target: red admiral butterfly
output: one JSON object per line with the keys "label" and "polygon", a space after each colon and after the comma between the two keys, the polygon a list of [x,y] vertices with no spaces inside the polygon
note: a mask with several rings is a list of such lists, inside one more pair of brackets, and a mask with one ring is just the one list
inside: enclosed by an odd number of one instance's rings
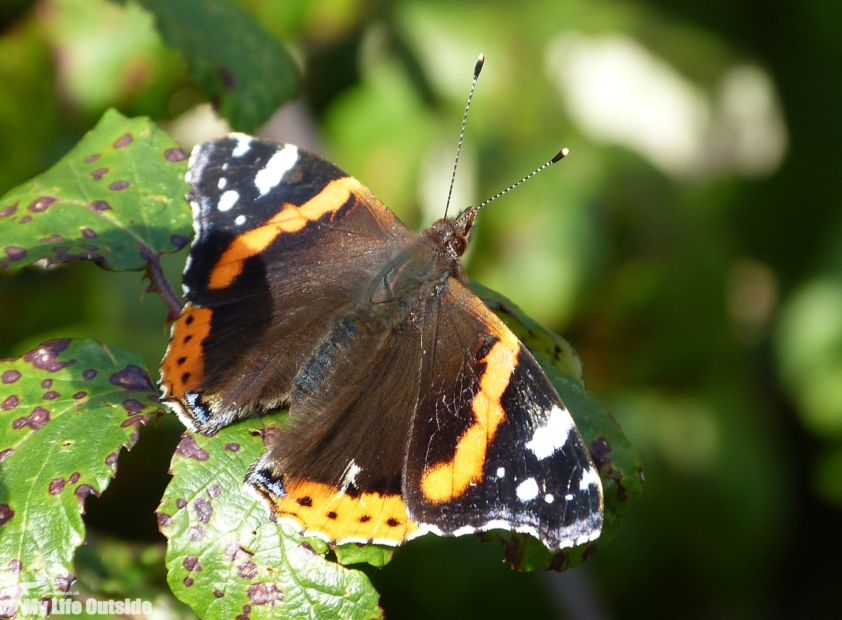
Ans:
{"label": "red admiral butterfly", "polygon": [[420,234],[412,233],[363,185],[326,160],[297,148],[238,133],[199,144],[192,153],[187,177],[196,233],[183,277],[187,304],[173,326],[170,345],[161,367],[164,399],[190,429],[207,434],[250,414],[288,406],[291,423],[250,470],[245,481],[263,497],[277,517],[294,521],[303,532],[337,543],[356,542],[395,545],[425,533],[456,535],[495,529],[529,533],[553,550],[596,540],[602,527],[603,496],[599,475],[562,400],[525,346],[469,289],[461,260],[478,210],[472,206],[453,219],[441,219]]}

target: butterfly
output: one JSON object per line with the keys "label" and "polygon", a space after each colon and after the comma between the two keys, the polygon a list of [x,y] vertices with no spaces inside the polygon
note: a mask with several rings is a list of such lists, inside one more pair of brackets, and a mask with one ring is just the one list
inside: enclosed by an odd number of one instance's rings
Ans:
{"label": "butterfly", "polygon": [[172,327],[171,340],[161,367],[164,400],[190,429],[206,435],[253,413],[288,407],[290,422],[249,470],[245,483],[265,499],[276,518],[294,523],[301,532],[334,543],[357,542],[396,545],[426,533],[457,535],[496,529],[525,533],[541,540],[552,551],[597,539],[604,519],[601,478],[566,407],[530,352],[469,288],[462,261],[478,211],[471,206],[456,217],[440,219],[422,233],[413,233],[359,181],[324,159],[296,147],[236,133],[198,144],[191,155],[188,174],[195,232],[183,278],[186,305]]}

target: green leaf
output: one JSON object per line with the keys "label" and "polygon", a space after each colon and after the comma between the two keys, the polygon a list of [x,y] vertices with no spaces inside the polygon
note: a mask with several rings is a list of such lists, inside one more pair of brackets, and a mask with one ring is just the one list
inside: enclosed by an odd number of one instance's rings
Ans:
{"label": "green leaf", "polygon": [[84,539],[84,527],[81,516],[88,493],[101,494],[114,474],[121,445],[129,448],[137,442],[139,426],[161,409],[157,391],[138,356],[124,351],[112,350],[93,340],[52,340],[17,359],[0,362],[0,552],[0,616],[5,615],[3,605],[12,605],[12,612],[21,598],[62,596],[76,579],[73,573],[73,553]]}
{"label": "green leaf", "polygon": [[379,618],[378,595],[364,574],[328,561],[290,526],[273,522],[264,501],[247,493],[243,483],[247,469],[265,449],[264,438],[271,438],[274,423],[283,413],[252,419],[222,429],[214,438],[185,433],[172,462],[173,479],[157,512],[160,529],[169,540],[167,555],[168,581],[177,597],[191,606],[198,615],[206,618],[235,617],[248,607],[251,620],[274,617],[293,618]]}
{"label": "green leaf", "polygon": [[481,535],[485,540],[500,539],[506,544],[506,560],[511,562],[515,568],[526,571],[541,568],[555,570],[565,570],[579,564],[616,537],[634,496],[641,496],[643,479],[642,465],[636,452],[607,408],[584,388],[581,361],[571,345],[527,316],[513,303],[501,295],[472,281],[471,288],[507,325],[532,352],[570,412],[601,475],[605,500],[604,524],[600,538],[588,544],[554,553],[550,551],[539,541],[528,536],[499,531]]}
{"label": "green leaf", "polygon": [[137,0],[141,5],[155,14],[160,31],[168,44],[181,50],[193,77],[203,84],[212,97],[218,111],[235,129],[250,132],[263,123],[284,103],[296,95],[298,82],[297,73],[291,59],[277,39],[269,33],[246,11],[228,0]]}
{"label": "green leaf", "polygon": [[43,259],[49,264],[89,258],[109,270],[136,270],[144,268],[151,257],[181,249],[192,235],[191,215],[184,199],[189,187],[184,180],[187,165],[186,156],[179,145],[147,118],[128,119],[111,109],[103,117],[96,127],[51,169],[10,192],[0,200],[0,266],[10,271]]}

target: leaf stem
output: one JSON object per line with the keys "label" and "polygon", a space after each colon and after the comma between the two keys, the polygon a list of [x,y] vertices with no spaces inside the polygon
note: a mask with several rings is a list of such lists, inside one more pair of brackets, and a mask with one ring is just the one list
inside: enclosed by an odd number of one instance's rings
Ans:
{"label": "leaf stem", "polygon": [[146,274],[150,281],[150,285],[147,291],[159,293],[168,309],[168,316],[166,320],[171,321],[178,317],[182,311],[183,305],[179,297],[175,292],[166,277],[162,268],[159,255],[145,249],[141,251],[143,256],[147,263]]}

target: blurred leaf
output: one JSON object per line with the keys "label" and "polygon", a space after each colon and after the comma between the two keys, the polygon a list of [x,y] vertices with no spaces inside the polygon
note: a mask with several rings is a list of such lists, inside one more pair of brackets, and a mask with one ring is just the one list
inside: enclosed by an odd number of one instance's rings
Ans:
{"label": "blurred leaf", "polygon": [[137,0],[141,5],[156,15],[158,26],[168,44],[181,50],[193,76],[203,84],[212,97],[219,113],[237,130],[249,132],[265,122],[284,103],[296,96],[298,79],[296,70],[290,58],[279,41],[263,29],[251,15],[239,6],[227,0],[181,0],[177,3],[166,0]]}
{"label": "blurred leaf", "polygon": [[13,190],[0,199],[0,265],[8,271],[43,259],[49,264],[89,258],[105,268],[115,270],[143,269],[152,256],[181,249],[192,235],[190,213],[183,198],[189,188],[183,179],[186,171],[186,156],[177,143],[146,118],[127,119],[112,109],[105,114],[99,124],[90,132],[53,168]]}
{"label": "blurred leaf", "polygon": [[793,294],[781,312],[776,338],[779,365],[785,382],[799,406],[799,410],[804,422],[813,432],[824,435],[839,436],[842,431],[842,279],[829,277],[817,277]]}
{"label": "blurred leaf", "polygon": [[274,617],[295,618],[371,618],[383,615],[377,604],[379,597],[364,574],[327,561],[289,525],[279,525],[271,520],[264,500],[247,493],[243,481],[248,468],[264,450],[264,423],[278,419],[279,413],[262,418],[252,418],[223,429],[214,438],[185,433],[173,459],[172,467],[173,477],[158,511],[158,522],[169,543],[167,554],[168,580],[177,597],[188,604],[202,617],[235,617],[248,607],[251,620]]}
{"label": "blurred leaf", "polygon": [[19,358],[0,363],[0,529],[0,567],[0,615],[7,615],[1,605],[16,605],[19,599],[58,596],[68,591],[75,579],[72,556],[85,537],[81,514],[85,499],[90,493],[101,494],[114,474],[121,445],[129,448],[137,442],[139,426],[160,410],[157,391],[137,355],[110,349],[93,340],[53,340]]}

